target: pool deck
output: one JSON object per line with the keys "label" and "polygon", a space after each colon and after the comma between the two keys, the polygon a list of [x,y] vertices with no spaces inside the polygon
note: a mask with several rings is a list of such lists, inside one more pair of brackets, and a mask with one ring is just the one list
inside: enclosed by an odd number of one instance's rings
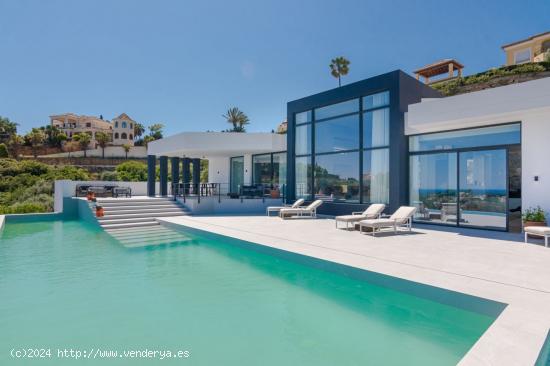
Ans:
{"label": "pool deck", "polygon": [[532,244],[523,244],[523,235],[487,231],[427,226],[414,226],[412,235],[406,232],[395,235],[387,233],[374,237],[360,234],[356,231],[336,230],[333,219],[296,219],[282,220],[277,217],[253,216],[184,216],[157,219],[161,222],[186,226],[236,238],[275,248],[297,253],[446,289],[468,294],[508,304],[503,312],[460,362],[460,365],[533,365],[536,361],[550,327],[550,249],[540,245],[541,241],[534,239]]}

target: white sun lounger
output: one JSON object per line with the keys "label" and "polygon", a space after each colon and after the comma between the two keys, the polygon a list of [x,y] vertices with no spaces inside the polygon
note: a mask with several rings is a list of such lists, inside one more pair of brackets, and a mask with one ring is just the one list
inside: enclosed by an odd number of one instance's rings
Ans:
{"label": "white sun lounger", "polygon": [[393,228],[394,233],[397,233],[398,226],[399,227],[405,226],[410,232],[412,229],[412,217],[416,211],[416,207],[402,206],[396,211],[388,218],[370,219],[359,221],[360,231],[361,233],[363,227],[370,227],[372,230],[372,235],[374,236],[377,230],[377,228],[380,232],[382,228],[386,228],[388,227]]}
{"label": "white sun lounger", "polygon": [[545,247],[549,247],[548,246],[550,235],[550,227],[546,226],[526,226],[528,227],[524,227],[525,239],[525,243],[529,242],[528,241],[528,235],[539,236],[544,238],[545,243]]}
{"label": "white sun lounger", "polygon": [[316,217],[316,209],[324,202],[321,200],[316,200],[306,207],[304,208],[284,208],[279,211],[279,216],[284,219],[291,216],[305,216]]}
{"label": "white sun lounger", "polygon": [[338,228],[338,222],[346,222],[346,229],[348,229],[351,222],[353,225],[357,222],[367,219],[375,219],[379,218],[385,208],[385,204],[371,204],[365,211],[361,212],[354,212],[350,215],[343,215],[335,217],[335,227]]}
{"label": "white sun lounger", "polygon": [[297,208],[299,207],[305,202],[304,199],[298,199],[298,200],[293,203],[295,204],[284,206],[271,206],[267,207],[266,212],[267,216],[270,216],[270,213],[273,212],[279,212],[281,209],[286,208]]}

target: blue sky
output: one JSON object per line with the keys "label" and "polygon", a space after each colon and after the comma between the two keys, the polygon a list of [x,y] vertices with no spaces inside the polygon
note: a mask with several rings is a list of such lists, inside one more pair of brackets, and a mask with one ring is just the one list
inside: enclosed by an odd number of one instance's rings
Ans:
{"label": "blue sky", "polygon": [[396,69],[411,73],[416,68],[443,58],[455,58],[465,64],[466,75],[504,64],[504,54],[500,46],[540,32],[550,31],[550,1],[348,1],[343,2],[286,0],[266,1],[54,1],[0,0],[0,114],[20,124],[20,133],[48,122],[48,115],[66,112],[104,116],[109,119],[123,112],[146,125],[158,122],[165,123],[167,135],[182,131],[222,130],[228,127],[221,115],[231,106],[237,106],[248,114],[252,122],[248,131],[271,131],[286,117],[286,102],[335,87],[338,82],[328,74],[330,58],[342,55],[351,60],[350,73],[342,82],[348,83]]}

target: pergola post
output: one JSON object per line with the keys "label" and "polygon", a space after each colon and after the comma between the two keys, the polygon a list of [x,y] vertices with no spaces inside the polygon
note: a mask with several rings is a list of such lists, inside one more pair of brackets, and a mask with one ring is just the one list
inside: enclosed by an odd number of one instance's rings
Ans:
{"label": "pergola post", "polygon": [[200,178],[200,159],[198,158],[194,158],[193,160],[192,158],[193,170],[193,185],[197,191],[197,194],[199,190]]}
{"label": "pergola post", "polygon": [[180,180],[179,167],[179,157],[172,157],[171,160],[171,166],[172,186],[172,193],[175,197],[177,193],[177,184],[178,184]]}
{"label": "pergola post", "polygon": [[160,170],[160,195],[163,196],[167,196],[168,190],[167,191],[168,175],[168,159],[166,156],[162,156],[159,158]]}
{"label": "pergola post", "polygon": [[147,158],[147,195],[153,197],[155,196],[156,180],[156,156],[154,155],[148,155]]}
{"label": "pergola post", "polygon": [[454,67],[453,63],[449,63],[448,67],[449,73],[449,78],[452,78],[454,75]]}
{"label": "pergola post", "polygon": [[190,173],[190,159],[185,157],[183,158],[182,159],[182,182],[184,185],[184,193],[187,194],[189,193]]}

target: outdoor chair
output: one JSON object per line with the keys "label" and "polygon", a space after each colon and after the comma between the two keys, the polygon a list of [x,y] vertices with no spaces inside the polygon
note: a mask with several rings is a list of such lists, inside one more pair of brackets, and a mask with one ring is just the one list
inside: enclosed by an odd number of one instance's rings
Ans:
{"label": "outdoor chair", "polygon": [[350,215],[343,215],[335,217],[335,227],[338,228],[338,222],[346,222],[346,229],[348,229],[351,222],[353,226],[357,222],[367,219],[375,219],[379,218],[385,208],[385,204],[371,204],[367,209],[361,212],[354,212]]}
{"label": "outdoor chair", "polygon": [[279,212],[279,216],[283,219],[293,216],[308,216],[316,219],[316,209],[324,202],[321,200],[316,200],[306,207],[304,208],[282,208]]}
{"label": "outdoor chair", "polygon": [[361,234],[363,231],[363,227],[371,228],[373,237],[378,229],[380,232],[382,228],[393,228],[394,235],[397,232],[397,228],[405,226],[409,232],[412,230],[412,220],[413,216],[416,211],[416,207],[402,206],[396,211],[388,218],[371,219],[363,220],[359,222],[360,230]]}
{"label": "outdoor chair", "polygon": [[292,205],[280,206],[271,206],[267,207],[266,212],[267,216],[270,216],[270,213],[273,212],[279,212],[281,209],[286,208],[297,208],[301,206],[304,202],[304,199],[297,199]]}
{"label": "outdoor chair", "polygon": [[130,187],[114,187],[112,190],[112,197],[114,198],[118,198],[119,196],[123,196],[129,198],[131,198],[132,192]]}

